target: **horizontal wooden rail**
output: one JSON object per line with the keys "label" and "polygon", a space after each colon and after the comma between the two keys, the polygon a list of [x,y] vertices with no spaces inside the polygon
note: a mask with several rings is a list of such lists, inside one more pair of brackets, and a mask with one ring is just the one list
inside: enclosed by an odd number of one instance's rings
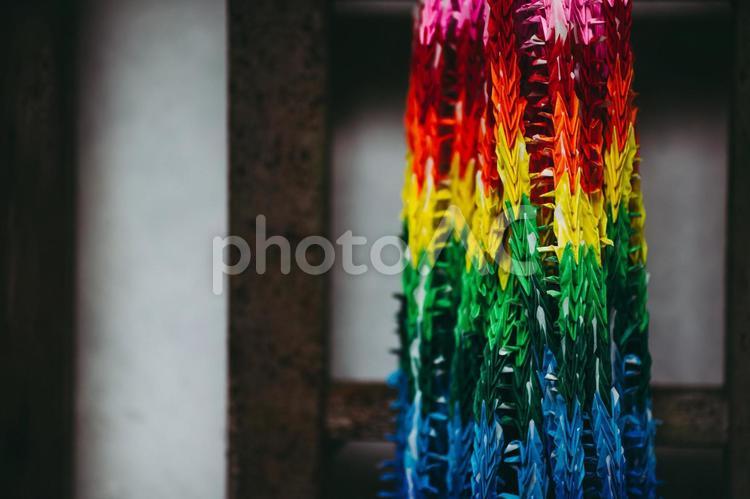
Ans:
{"label": "horizontal wooden rail", "polygon": [[718,388],[664,387],[658,386],[653,388],[653,415],[662,422],[657,431],[657,444],[676,447],[718,447],[727,444],[729,423],[727,398],[724,391]]}
{"label": "horizontal wooden rail", "polygon": [[[657,431],[657,444],[661,446],[678,447],[720,447],[727,443],[728,423],[727,403],[723,391],[716,388],[669,387],[658,386],[653,388],[653,415],[662,422]],[[329,439],[335,442],[358,441],[379,441],[392,430],[393,413],[388,409],[395,393],[383,383],[334,382],[330,388],[327,410],[327,431]]]}

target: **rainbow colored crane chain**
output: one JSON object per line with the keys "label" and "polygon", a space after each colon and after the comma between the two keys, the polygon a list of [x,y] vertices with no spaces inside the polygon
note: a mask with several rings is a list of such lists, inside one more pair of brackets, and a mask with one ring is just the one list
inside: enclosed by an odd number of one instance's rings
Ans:
{"label": "rainbow colored crane chain", "polygon": [[656,497],[654,444],[655,426],[651,413],[644,213],[640,182],[630,38],[632,0],[422,0],[417,10],[405,120],[408,150],[403,197],[403,230],[408,249],[399,317],[399,368],[390,380],[398,391],[394,458],[385,466],[386,497],[529,497]]}

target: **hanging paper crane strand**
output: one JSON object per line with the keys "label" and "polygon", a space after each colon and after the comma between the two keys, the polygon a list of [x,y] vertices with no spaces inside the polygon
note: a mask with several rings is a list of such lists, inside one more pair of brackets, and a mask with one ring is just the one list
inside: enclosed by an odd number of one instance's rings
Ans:
{"label": "hanging paper crane strand", "polygon": [[393,459],[384,466],[385,497],[449,498],[657,497],[654,445],[655,426],[651,408],[648,330],[645,214],[641,184],[631,44],[632,0],[421,0],[416,14],[405,118],[407,157],[404,179],[402,225],[408,248],[398,320],[398,369],[390,381],[397,391]]}

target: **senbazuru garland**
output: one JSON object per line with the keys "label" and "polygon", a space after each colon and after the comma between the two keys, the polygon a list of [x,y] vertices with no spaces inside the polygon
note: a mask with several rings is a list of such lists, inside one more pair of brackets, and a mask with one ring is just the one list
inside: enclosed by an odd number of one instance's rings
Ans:
{"label": "senbazuru garland", "polygon": [[657,497],[654,445],[655,424],[650,407],[645,216],[641,187],[631,44],[632,0],[422,0],[416,11],[405,124],[408,149],[403,190],[403,235],[408,247],[398,323],[398,368],[390,381],[397,390],[394,458],[385,464],[384,497],[529,497]]}

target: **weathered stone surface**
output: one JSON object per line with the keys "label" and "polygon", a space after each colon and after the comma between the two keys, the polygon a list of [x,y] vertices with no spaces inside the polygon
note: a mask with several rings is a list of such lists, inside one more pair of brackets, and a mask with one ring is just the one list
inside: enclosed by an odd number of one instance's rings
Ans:
{"label": "weathered stone surface", "polygon": [[[326,173],[326,38],[324,26],[325,2],[318,0],[283,1],[267,0],[229,0],[230,126],[230,234],[242,236],[253,245],[256,215],[266,215],[267,235],[283,235],[292,240],[292,253],[297,241],[310,234],[325,234],[327,216]],[[303,274],[293,263],[291,275],[280,274],[277,249],[269,250],[268,272],[261,276],[249,271],[230,280],[230,374],[229,495],[231,499],[277,497],[301,498],[318,496],[320,489],[324,403],[327,290],[326,277]],[[310,261],[315,261],[315,250],[310,251]]]}
{"label": "weathered stone surface", "polygon": [[324,32],[324,2],[319,0],[277,1],[269,0],[248,2],[239,0],[229,2],[230,42],[230,108],[231,206],[243,208],[231,211],[233,228],[248,230],[254,223],[257,214],[266,214],[269,232],[302,236],[320,232],[325,218],[323,208],[327,203],[324,186],[326,147],[326,38]]}

